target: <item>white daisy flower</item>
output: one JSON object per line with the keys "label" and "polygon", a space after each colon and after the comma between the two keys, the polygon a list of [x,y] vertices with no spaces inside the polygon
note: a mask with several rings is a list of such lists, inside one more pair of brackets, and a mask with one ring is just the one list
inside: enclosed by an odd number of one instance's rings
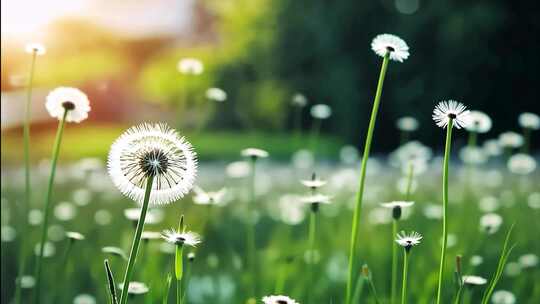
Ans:
{"label": "white daisy flower", "polygon": [[297,93],[293,95],[292,100],[292,105],[299,107],[305,107],[307,104],[307,99],[304,95],[300,93]]}
{"label": "white daisy flower", "polygon": [[73,301],[73,304],[95,304],[97,303],[95,297],[92,296],[88,294],[80,294],[76,296]]}
{"label": "white daisy flower", "polygon": [[418,129],[419,125],[419,123],[417,119],[413,117],[405,116],[406,117],[399,118],[396,122],[396,126],[399,130],[408,132],[412,132]]}
{"label": "white daisy flower", "polygon": [[255,148],[247,148],[241,151],[241,155],[245,157],[256,158],[265,158],[269,156],[269,153],[266,151],[261,149]]}
{"label": "white daisy flower", "polygon": [[331,202],[331,197],[327,195],[321,194],[312,194],[314,195],[310,195],[302,197],[301,200],[302,203],[311,204],[330,204]]}
{"label": "white daisy flower", "polygon": [[401,246],[408,250],[414,246],[420,244],[420,240],[422,239],[422,235],[414,231],[408,234],[406,232],[402,231],[401,232],[397,234],[396,239],[395,241]]}
{"label": "white daisy flower", "polygon": [[480,229],[490,234],[496,233],[503,222],[503,218],[499,215],[495,213],[487,213],[480,218]]}
{"label": "white daisy flower", "polygon": [[517,148],[521,147],[524,143],[524,139],[522,135],[515,132],[509,131],[500,134],[498,139],[501,146],[508,148]]}
{"label": "white daisy flower", "polygon": [[189,231],[185,232],[180,232],[176,230],[172,229],[162,231],[162,237],[166,242],[177,245],[186,245],[194,247],[201,242],[200,236],[197,233]]}
{"label": "white daisy flower", "polygon": [[516,298],[512,292],[504,290],[498,290],[493,293],[492,298],[492,303],[495,304],[515,304],[516,302]]}
{"label": "white daisy flower", "polygon": [[84,240],[85,238],[86,237],[82,234],[78,232],[71,231],[67,231],[69,232],[66,232],[66,237],[71,240],[75,241]]}
{"label": "white daisy flower", "polygon": [[389,202],[381,203],[380,205],[385,208],[391,209],[392,211],[392,215],[395,220],[399,220],[401,218],[402,214],[402,209],[405,208],[412,206],[415,203],[411,201],[391,201],[393,202]]}
{"label": "white daisy flower", "polygon": [[91,110],[88,98],[83,92],[76,88],[68,87],[59,87],[50,92],[46,98],[46,102],[45,107],[51,116],[60,120],[63,119],[65,111],[68,111],[65,120],[68,122],[73,122],[78,123],[88,118],[88,112]]}
{"label": "white daisy flower", "polygon": [[402,62],[409,57],[409,48],[405,41],[398,37],[394,35],[390,34],[380,34],[375,37],[372,42],[371,45],[372,50],[378,55],[384,57],[389,52],[389,59],[396,61]]}
{"label": "white daisy flower", "polygon": [[325,104],[316,104],[311,107],[310,112],[310,113],[313,118],[320,119],[325,119],[329,118],[332,114],[332,110],[331,107]]}
{"label": "white daisy flower", "polygon": [[438,104],[433,111],[432,117],[438,126],[442,128],[446,128],[450,120],[453,119],[453,125],[458,129],[468,126],[469,122],[469,115],[470,111],[465,109],[467,108],[464,105],[454,100],[447,101],[443,101]]}
{"label": "white daisy flower", "polygon": [[30,43],[25,46],[25,50],[27,53],[39,55],[43,55],[46,53],[46,49],[44,45],[40,43]]}
{"label": "white daisy flower", "polygon": [[492,125],[492,121],[490,117],[485,113],[480,111],[470,111],[469,119],[469,123],[466,127],[467,130],[472,132],[479,133],[486,133],[491,129]]}
{"label": "white daisy flower", "polygon": [[[147,285],[145,283],[133,281],[129,283],[128,288],[128,294],[137,295],[145,294],[148,293],[149,289]],[[123,282],[119,284],[119,289],[122,290],[124,286]]]}
{"label": "white daisy flower", "polygon": [[227,189],[225,188],[221,188],[220,190],[212,192],[208,191],[208,192],[205,191],[199,187],[195,186],[194,189],[195,194],[196,194],[193,198],[193,200],[195,204],[204,205],[220,205],[224,203],[224,199],[226,194],[227,194]]}
{"label": "white daisy flower", "polygon": [[204,67],[203,63],[199,60],[194,58],[182,58],[178,63],[177,68],[180,73],[188,75],[199,75],[204,71]]}
{"label": "white daisy flower", "polygon": [[195,179],[197,168],[196,154],[190,144],[174,130],[170,128],[165,124],[151,124],[145,123],[129,129],[114,142],[109,153],[108,162],[108,172],[117,188],[125,195],[139,203],[143,202],[147,178],[153,176],[154,180],[152,186],[149,203],[155,205],[171,203],[181,198],[191,190]]}
{"label": "white daisy flower", "polygon": [[526,112],[519,114],[518,120],[519,124],[519,125],[523,128],[529,129],[536,130],[540,129],[540,116],[534,113]]}
{"label": "white daisy flower", "polygon": [[469,275],[464,275],[466,276],[462,276],[462,280],[463,284],[470,285],[484,285],[487,283],[487,279],[484,278],[479,276]]}
{"label": "white daisy flower", "polygon": [[297,302],[293,299],[289,297],[281,295],[269,295],[271,296],[266,296],[262,298],[263,303],[266,304],[300,304]]}
{"label": "white daisy flower", "polygon": [[527,154],[522,153],[518,153],[510,157],[508,161],[507,166],[510,172],[521,175],[526,175],[531,173],[535,170],[537,165],[535,159],[531,156]]}
{"label": "white daisy flower", "polygon": [[209,88],[206,92],[206,97],[210,100],[216,101],[219,102],[224,102],[227,98],[227,93],[223,90],[219,88]]}
{"label": "white daisy flower", "polygon": [[318,178],[314,172],[312,175],[312,178],[309,180],[302,180],[300,181],[305,187],[310,188],[314,190],[323,186],[327,183],[327,182]]}

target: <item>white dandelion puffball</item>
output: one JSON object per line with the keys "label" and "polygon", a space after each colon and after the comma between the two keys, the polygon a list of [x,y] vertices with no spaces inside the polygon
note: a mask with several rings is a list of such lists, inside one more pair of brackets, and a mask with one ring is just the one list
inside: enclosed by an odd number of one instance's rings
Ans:
{"label": "white dandelion puffball", "polygon": [[91,109],[89,101],[85,93],[76,88],[68,87],[59,87],[50,92],[46,98],[46,103],[45,105],[48,112],[51,116],[60,120],[63,118],[65,111],[68,111],[66,117],[66,122],[72,122],[79,123],[88,118],[88,113]]}
{"label": "white dandelion puffball", "polygon": [[247,148],[241,151],[241,156],[245,157],[256,158],[265,158],[269,156],[269,153],[266,151],[261,149],[255,148]]}
{"label": "white dandelion puffball", "polygon": [[508,161],[507,166],[510,172],[521,175],[526,175],[531,173],[535,170],[537,165],[535,159],[531,156],[527,154],[523,153],[519,153],[510,157]]}
{"label": "white dandelion puffball", "polygon": [[177,245],[187,245],[193,247],[201,243],[201,238],[197,233],[189,231],[185,232],[180,232],[174,229],[170,229],[162,232],[162,237],[166,242]]}
{"label": "white dandelion puffball", "polygon": [[330,117],[332,113],[332,111],[331,107],[325,104],[316,104],[311,107],[310,112],[310,113],[313,118],[320,119],[326,119]]}
{"label": "white dandelion puffball", "polygon": [[45,54],[46,53],[46,49],[44,45],[40,43],[30,43],[25,46],[25,50],[27,53],[39,55],[40,56]]}
{"label": "white dandelion puffball", "polygon": [[492,298],[492,303],[495,304],[515,304],[516,302],[516,298],[512,292],[504,290],[498,290],[493,293]]}
{"label": "white dandelion puffball", "polygon": [[309,195],[301,198],[301,202],[303,203],[310,204],[330,204],[331,202],[332,197],[322,194],[312,194],[314,195]]}
{"label": "white dandelion puffball", "polygon": [[68,239],[76,241],[83,240],[85,239],[85,236],[82,234],[78,232],[71,231],[67,231],[69,232],[66,232],[66,236]]}
{"label": "white dandelion puffball", "polygon": [[414,231],[408,234],[406,232],[402,231],[396,235],[396,240],[395,240],[398,244],[406,249],[410,249],[410,248],[419,244],[422,238],[422,235]]}
{"label": "white dandelion puffball", "polygon": [[216,87],[212,88],[209,88],[206,92],[206,97],[210,100],[216,101],[219,102],[224,102],[227,98],[227,93],[223,90],[219,88],[214,88]]}
{"label": "white dandelion puffball", "polygon": [[524,268],[533,268],[537,266],[539,262],[539,259],[537,255],[533,253],[528,253],[530,254],[525,254],[519,257],[518,261],[521,267]]}
{"label": "white dandelion puffball", "polygon": [[307,104],[307,99],[304,95],[300,93],[297,93],[293,95],[291,103],[292,103],[292,105],[299,107],[305,107]]}
{"label": "white dandelion puffball", "polygon": [[479,276],[470,275],[466,275],[461,277],[464,284],[471,285],[484,285],[487,283],[487,279],[484,278]]}
{"label": "white dandelion puffball", "polygon": [[225,203],[225,197],[227,193],[227,188],[222,188],[216,191],[205,191],[201,188],[196,186],[194,188],[195,195],[193,198],[194,204],[205,205],[221,205]]}
{"label": "white dandelion puffball", "polygon": [[409,57],[409,48],[405,41],[398,37],[394,35],[390,34],[380,34],[375,37],[372,42],[371,45],[372,50],[378,55],[382,57],[386,56],[389,52],[389,59],[396,61],[402,62]]}
{"label": "white dandelion puffball", "polygon": [[380,205],[385,208],[392,209],[399,207],[400,208],[405,208],[410,207],[415,204],[414,203],[413,201],[391,201],[393,202],[389,202],[381,203]]}
{"label": "white dandelion puffball", "polygon": [[178,63],[177,68],[180,73],[188,75],[200,75],[204,71],[204,67],[203,63],[199,60],[194,58],[182,58]]}
{"label": "white dandelion puffball", "polygon": [[408,132],[412,132],[418,129],[419,125],[419,124],[418,120],[412,117],[407,116],[405,117],[399,118],[396,122],[396,126],[399,130]]}
{"label": "white dandelion puffball", "polygon": [[108,157],[108,171],[116,187],[125,195],[142,205],[144,198],[147,179],[152,176],[153,178],[152,190],[150,194],[149,203],[154,205],[167,204],[175,201],[181,198],[189,192],[193,186],[196,177],[197,165],[196,155],[190,143],[167,125],[162,123],[156,124],[143,123],[137,126],[132,127],[122,134],[112,145]]}
{"label": "white dandelion puffball", "polygon": [[467,108],[464,105],[454,100],[447,101],[443,101],[438,104],[433,111],[432,119],[436,122],[436,125],[442,128],[446,128],[451,118],[453,121],[453,125],[458,129],[468,126],[470,120],[469,115],[470,111],[465,109]]}
{"label": "white dandelion puffball", "polygon": [[280,295],[269,295],[271,296],[266,296],[262,298],[263,303],[266,304],[300,304],[297,302],[293,299],[286,296]]}
{"label": "white dandelion puffball", "polygon": [[522,135],[515,132],[509,131],[500,134],[498,140],[499,140],[499,144],[503,147],[510,148],[517,148],[521,147],[524,143],[524,139]]}
{"label": "white dandelion puffball", "polygon": [[466,127],[467,130],[472,132],[481,133],[486,133],[491,129],[492,125],[492,121],[490,117],[485,113],[480,111],[470,111],[469,118],[469,123]]}
{"label": "white dandelion puffball", "polygon": [[[133,281],[129,283],[128,288],[128,294],[137,295],[139,295],[147,293],[149,290],[148,286],[145,283]],[[124,286],[123,285],[125,284],[121,283],[119,285],[119,289],[122,290]]]}
{"label": "white dandelion puffball", "polygon": [[482,147],[485,153],[490,156],[497,156],[502,154],[502,148],[498,140],[496,139],[489,139],[484,142]]}
{"label": "white dandelion puffball", "polygon": [[76,296],[73,301],[73,304],[95,304],[97,303],[95,298],[92,296],[88,294],[80,294]]}
{"label": "white dandelion puffball", "polygon": [[536,130],[540,129],[540,116],[534,113],[526,112],[519,114],[518,120],[519,124],[522,128],[533,129],[531,130]]}
{"label": "white dandelion puffball", "polygon": [[315,189],[319,188],[325,185],[327,182],[317,177],[315,173],[313,173],[311,179],[307,180],[302,180],[299,182],[303,183],[301,184],[308,188]]}
{"label": "white dandelion puffball", "polygon": [[480,218],[480,229],[483,231],[487,232],[488,234],[492,234],[498,231],[499,228],[503,222],[503,218],[498,214],[494,213],[487,213]]}

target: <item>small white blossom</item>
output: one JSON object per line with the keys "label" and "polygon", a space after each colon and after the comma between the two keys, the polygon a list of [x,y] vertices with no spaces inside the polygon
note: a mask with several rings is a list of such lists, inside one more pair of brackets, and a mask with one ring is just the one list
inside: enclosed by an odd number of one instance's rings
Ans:
{"label": "small white blossom", "polygon": [[508,161],[507,166],[510,172],[521,175],[526,175],[531,173],[535,170],[537,165],[535,159],[531,156],[527,154],[522,153],[518,153],[510,157]]}
{"label": "small white blossom", "polygon": [[526,112],[519,114],[518,120],[519,124],[519,125],[523,128],[529,129],[536,130],[540,129],[540,116],[534,113]]}
{"label": "small white blossom", "polygon": [[178,63],[177,68],[180,73],[188,75],[199,75],[204,71],[204,67],[203,63],[199,60],[194,58],[182,58]]}
{"label": "small white blossom", "polygon": [[524,139],[522,135],[515,132],[509,131],[507,132],[501,133],[499,136],[499,142],[502,147],[511,148],[517,148],[521,147],[524,143]]}
{"label": "small white blossom", "polygon": [[464,105],[454,100],[447,101],[443,101],[438,104],[433,111],[432,117],[438,126],[442,128],[446,128],[451,118],[453,121],[453,126],[459,129],[468,126],[469,122],[469,115],[470,111],[465,109],[467,108]]}
{"label": "small white blossom", "polygon": [[469,125],[465,128],[469,131],[479,133],[486,133],[491,129],[492,125],[492,121],[490,117],[485,113],[480,111],[470,111],[470,118],[469,116],[470,121]]}
{"label": "small white blossom", "polygon": [[332,114],[332,110],[329,105],[323,104],[316,104],[311,107],[310,112],[310,113],[313,118],[320,119],[325,119],[329,118]]}
{"label": "small white blossom", "polygon": [[479,276],[470,275],[466,275],[462,277],[463,284],[470,285],[484,285],[487,283],[487,279],[484,278]]}
{"label": "small white blossom", "polygon": [[70,87],[59,87],[50,92],[46,98],[46,103],[45,105],[47,110],[52,117],[62,120],[66,111],[67,111],[65,119],[66,122],[73,122],[78,123],[86,119],[87,119],[89,111],[91,110],[89,100],[85,93],[84,93],[78,89]]}
{"label": "small white blossom", "polygon": [[297,302],[293,299],[286,296],[280,295],[269,295],[271,296],[266,296],[262,298],[263,303],[266,304],[300,304]]}
{"label": "small white blossom", "polygon": [[219,102],[224,102],[227,98],[227,93],[223,90],[219,88],[209,88],[206,92],[206,97],[210,100],[216,101]]}
{"label": "small white blossom", "polygon": [[417,130],[419,126],[418,120],[416,118],[407,116],[405,117],[399,118],[396,122],[396,126],[399,130],[408,132],[412,132]]}
{"label": "small white blossom", "polygon": [[44,45],[40,43],[30,43],[26,45],[25,50],[27,53],[39,55],[40,56],[45,54],[46,53],[46,49]]}
{"label": "small white blossom", "polygon": [[380,34],[375,37],[372,42],[371,45],[372,50],[378,55],[382,57],[386,56],[388,53],[390,59],[396,61],[402,62],[409,57],[409,48],[405,41],[398,37],[394,35],[390,34]]}
{"label": "small white blossom", "polygon": [[402,231],[396,235],[396,240],[395,240],[398,244],[406,249],[410,249],[410,248],[419,244],[422,238],[422,235],[414,231],[408,234],[406,232]]}
{"label": "small white blossom", "polygon": [[202,242],[201,241],[200,237],[197,233],[189,231],[185,232],[180,232],[173,229],[169,229],[162,232],[162,238],[169,243],[177,245],[186,245],[194,247],[195,246]]}
{"label": "small white blossom", "polygon": [[269,156],[269,153],[266,151],[261,149],[255,148],[247,148],[241,151],[241,155],[245,157],[256,158],[265,158]]}

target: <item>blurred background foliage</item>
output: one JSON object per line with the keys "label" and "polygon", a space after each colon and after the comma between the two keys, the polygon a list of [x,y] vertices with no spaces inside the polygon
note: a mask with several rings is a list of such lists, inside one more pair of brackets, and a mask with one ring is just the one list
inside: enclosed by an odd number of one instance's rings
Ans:
{"label": "blurred background foliage", "polygon": [[[431,112],[436,101],[452,98],[463,102],[473,109],[485,111],[494,119],[494,128],[486,137],[494,137],[505,130],[517,130],[517,115],[523,111],[539,112],[537,83],[538,47],[539,24],[532,2],[489,1],[441,1],[399,0],[366,1],[250,0],[207,0],[195,3],[204,12],[202,20],[204,36],[175,39],[159,36],[129,37],[120,35],[90,22],[73,18],[55,22],[48,30],[54,38],[47,42],[48,54],[39,58],[36,82],[38,86],[50,88],[60,85],[79,86],[89,94],[92,100],[103,99],[109,107],[122,99],[159,110],[164,120],[170,120],[187,131],[235,131],[286,134],[294,128],[294,113],[290,101],[295,92],[304,93],[310,104],[325,103],[333,108],[333,116],[322,125],[322,133],[359,147],[366,127],[381,61],[370,49],[370,42],[375,35],[386,32],[397,34],[406,40],[411,49],[411,57],[403,63],[391,63],[386,80],[374,149],[378,151],[388,151],[398,145],[398,136],[379,136],[383,134],[396,134],[395,119],[407,115],[415,117],[420,121],[421,129],[414,137],[432,146],[442,146],[441,134],[431,121]],[[27,55],[12,47],[3,39],[2,64],[2,91],[12,90],[8,76],[27,73],[28,65]],[[199,76],[180,75],[176,68],[178,59],[194,56],[204,62],[205,72]],[[209,102],[204,93],[209,86],[223,88],[229,94],[226,103]],[[112,118],[104,119],[107,123],[117,122],[129,125],[142,116],[119,110]],[[305,131],[311,129],[312,119],[307,108],[303,111],[302,126]],[[114,95],[93,93],[112,83],[117,89]]]}

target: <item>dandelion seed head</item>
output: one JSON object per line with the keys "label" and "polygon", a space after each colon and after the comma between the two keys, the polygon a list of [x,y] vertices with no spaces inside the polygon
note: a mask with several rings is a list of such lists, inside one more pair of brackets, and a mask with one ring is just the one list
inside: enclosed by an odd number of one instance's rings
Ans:
{"label": "dandelion seed head", "polygon": [[307,104],[307,99],[304,95],[300,93],[297,93],[293,95],[291,102],[293,106],[301,107],[305,107]]}
{"label": "dandelion seed head", "polygon": [[537,165],[535,159],[531,156],[527,154],[522,153],[518,153],[510,157],[507,164],[509,171],[515,174],[522,175],[527,175],[535,171]]}
{"label": "dandelion seed head", "polygon": [[194,189],[195,195],[193,198],[193,203],[200,205],[225,205],[225,197],[227,193],[227,188],[222,188],[216,191],[205,191],[201,188],[195,185]]}
{"label": "dandelion seed head", "polygon": [[460,159],[466,164],[472,164],[477,165],[484,164],[487,160],[488,158],[483,149],[478,147],[474,147],[466,146],[461,149],[459,153]]}
{"label": "dandelion seed head", "polygon": [[381,203],[380,205],[385,208],[392,209],[397,207],[401,208],[405,208],[410,207],[415,204],[414,203],[413,201],[393,201],[389,202]]}
{"label": "dandelion seed head", "polygon": [[492,125],[492,121],[490,117],[485,113],[480,111],[470,111],[469,118],[469,123],[466,127],[467,130],[472,132],[479,133],[486,133],[491,129]]}
{"label": "dandelion seed head", "polygon": [[528,112],[524,112],[519,115],[518,119],[519,125],[523,128],[534,130],[536,130],[540,129],[540,116],[534,113]]}
{"label": "dandelion seed head", "polygon": [[332,111],[331,107],[325,104],[316,104],[311,107],[310,112],[311,116],[314,118],[323,120],[328,118],[332,115]]}
{"label": "dandelion seed head", "polygon": [[78,241],[84,240],[85,238],[86,237],[82,234],[78,232],[71,231],[67,231],[69,232],[66,232],[66,237],[71,240]]}
{"label": "dandelion seed head", "polygon": [[408,250],[414,246],[419,245],[422,238],[422,235],[414,231],[411,232],[407,234],[405,231],[402,231],[396,235],[396,243]]}
{"label": "dandelion seed head", "polygon": [[46,49],[44,45],[40,43],[30,43],[25,46],[25,51],[30,54],[40,55],[39,56],[46,54]]}
{"label": "dandelion seed head", "polygon": [[413,117],[407,116],[400,118],[396,121],[396,126],[399,130],[407,132],[412,132],[417,130],[419,126],[419,123],[417,119]]}
{"label": "dandelion seed head", "polygon": [[269,155],[270,154],[266,151],[261,149],[255,148],[247,148],[241,151],[241,155],[244,157],[248,157],[253,159],[264,158],[268,157]]}
{"label": "dandelion seed head", "polygon": [[57,219],[61,221],[69,221],[73,219],[74,219],[77,214],[77,211],[74,205],[68,202],[61,202],[56,205],[56,206],[54,210],[54,214]]}
{"label": "dandelion seed head", "polygon": [[477,255],[473,255],[470,260],[470,264],[473,266],[478,266],[482,264],[484,260],[482,256]]}
{"label": "dandelion seed head", "polygon": [[5,225],[6,226],[2,226],[0,231],[1,239],[2,242],[11,242],[15,239],[17,234],[15,228]]}
{"label": "dandelion seed head", "polygon": [[484,285],[487,283],[487,279],[484,278],[479,276],[471,275],[466,275],[461,277],[464,284],[469,285],[476,285],[474,286]]}
{"label": "dandelion seed head", "polygon": [[489,139],[484,142],[482,147],[484,151],[485,154],[489,156],[497,156],[502,154],[502,148],[498,140],[496,139]]}
{"label": "dandelion seed head", "polygon": [[[145,283],[133,281],[129,283],[128,288],[128,294],[136,295],[140,295],[145,294],[150,291],[149,290],[148,286]],[[123,282],[119,284],[119,289],[122,290],[124,286]]]}
{"label": "dandelion seed head", "polygon": [[522,135],[512,131],[508,131],[500,134],[498,139],[501,146],[507,148],[517,148],[521,147],[524,143],[524,139]]}
{"label": "dandelion seed head", "polygon": [[101,226],[105,226],[111,223],[112,219],[112,215],[111,214],[108,210],[103,209],[99,209],[94,215],[94,219],[97,224]]}
{"label": "dandelion seed head", "polygon": [[177,245],[186,245],[194,247],[200,243],[201,243],[201,238],[197,233],[189,231],[185,232],[180,232],[172,229],[162,231],[162,237],[166,242]]}
{"label": "dandelion seed head", "polygon": [[540,209],[540,192],[534,192],[530,194],[529,195],[527,201],[528,206],[532,209]]}
{"label": "dandelion seed head", "polygon": [[219,88],[208,88],[206,92],[206,97],[210,100],[219,102],[223,102],[226,101],[227,97],[227,93],[223,90]]}
{"label": "dandelion seed head", "polygon": [[518,260],[519,263],[522,268],[533,268],[537,266],[539,262],[539,259],[537,255],[533,253],[528,253],[530,254],[525,254],[519,257]]}
{"label": "dandelion seed head", "polygon": [[372,50],[379,56],[383,57],[389,54],[389,59],[400,62],[402,62],[408,58],[410,54],[409,52],[409,48],[405,41],[397,36],[390,34],[380,34],[375,37],[372,41],[371,46]]}
{"label": "dandelion seed head", "polygon": [[76,296],[73,301],[73,304],[95,304],[97,303],[95,297],[91,296],[93,295],[85,294],[80,294]]}
{"label": "dandelion seed head", "polygon": [[68,111],[66,117],[66,122],[72,122],[79,123],[88,118],[88,114],[91,110],[89,100],[85,93],[76,88],[68,87],[58,87],[49,93],[47,97],[45,106],[48,112],[51,116],[60,120],[62,119],[66,110]]}
{"label": "dandelion seed head", "polygon": [[317,189],[325,185],[327,182],[318,178],[314,172],[311,179],[303,180],[300,181],[302,185],[313,190]]}
{"label": "dandelion seed head", "polygon": [[33,276],[29,275],[22,275],[24,276],[20,277],[20,282],[21,288],[25,289],[29,289],[34,287],[35,285],[35,279]]}
{"label": "dandelion seed head", "polygon": [[453,120],[453,126],[459,129],[463,128],[468,126],[470,120],[469,117],[470,111],[465,109],[467,108],[464,105],[454,100],[450,100],[446,101],[442,101],[434,108],[432,118],[435,121],[436,125],[442,128],[447,128],[448,124],[451,119]]}
{"label": "dandelion seed head", "polygon": [[481,231],[484,231],[488,233],[488,234],[492,234],[498,231],[499,228],[503,222],[503,218],[498,214],[494,213],[487,213],[480,218],[480,227]]}
{"label": "dandelion seed head", "polygon": [[198,75],[202,74],[204,70],[204,66],[202,62],[200,60],[193,58],[182,58],[178,63],[177,68],[180,73],[187,75]]}
{"label": "dandelion seed head", "polygon": [[196,176],[197,166],[196,154],[190,144],[174,130],[162,123],[158,124],[145,123],[129,129],[114,142],[109,153],[108,162],[108,172],[117,188],[125,195],[137,202],[142,204],[144,198],[147,179],[153,177],[153,182],[149,202],[154,205],[167,204],[178,200],[191,190]]}
{"label": "dandelion seed head", "polygon": [[271,296],[266,296],[262,298],[263,303],[266,304],[300,304],[288,296],[280,295],[269,295]]}
{"label": "dandelion seed head", "polygon": [[332,197],[327,195],[321,194],[311,194],[313,195],[308,195],[301,198],[301,202],[307,204],[330,204],[331,202]]}
{"label": "dandelion seed head", "polygon": [[492,303],[495,304],[515,304],[516,302],[516,298],[512,292],[504,290],[496,290],[492,295]]}

